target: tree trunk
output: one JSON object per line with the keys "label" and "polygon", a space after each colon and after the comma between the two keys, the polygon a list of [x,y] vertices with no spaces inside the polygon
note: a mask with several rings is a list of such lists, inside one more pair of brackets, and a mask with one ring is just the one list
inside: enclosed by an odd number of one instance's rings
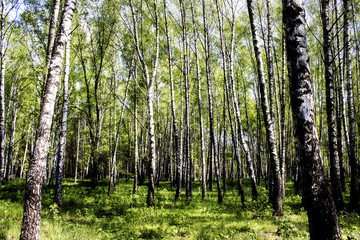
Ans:
{"label": "tree trunk", "polygon": [[[123,116],[125,109],[125,105],[122,105],[119,122],[117,123],[114,122],[115,126],[117,125],[117,130],[115,138],[114,146],[111,157],[110,162],[109,182],[108,191],[108,197],[113,189],[114,191],[115,189],[115,185],[116,181],[115,176],[116,160],[118,144],[120,139],[121,134],[120,134]],[[122,103],[125,103],[127,98],[128,91],[130,84],[131,76],[134,74],[132,70],[134,58],[134,56],[131,61],[130,66],[127,83],[125,90],[125,94]],[[134,79],[136,79],[136,75],[134,75]],[[116,114],[116,113],[117,112],[113,113]]]}
{"label": "tree trunk", "polygon": [[77,175],[78,169],[78,163],[80,147],[80,135],[81,119],[79,115],[78,125],[77,138],[77,146],[76,144],[77,148],[76,153],[75,168],[74,183],[77,183],[77,179],[78,173]]}
{"label": "tree trunk", "polygon": [[325,68],[326,94],[326,107],[327,115],[328,135],[329,143],[330,165],[330,174],[333,198],[338,211],[342,210],[343,206],[342,191],[340,177],[340,171],[339,158],[337,144],[337,138],[335,107],[335,98],[333,72],[332,67],[331,44],[331,32],[329,18],[329,0],[322,0],[322,9],[323,37],[324,62]]}
{"label": "tree trunk", "polygon": [[53,133],[53,140],[53,144],[52,151],[49,152],[53,152],[52,153],[50,161],[51,163],[49,181],[48,186],[54,186],[54,184],[56,176],[56,170],[58,163],[58,158],[59,144],[60,136],[59,138],[60,132],[60,126],[61,122],[60,119],[58,119],[56,124],[55,133]]}
{"label": "tree trunk", "polygon": [[286,63],[285,56],[286,52],[285,45],[285,36],[283,32],[282,37],[282,74],[281,87],[280,102],[281,114],[280,129],[281,140],[280,144],[281,144],[280,150],[281,148],[280,155],[280,170],[282,182],[282,195],[285,196],[286,182],[286,128],[286,99],[285,101],[286,96],[285,92],[286,70]]}
{"label": "tree trunk", "polygon": [[54,201],[60,208],[62,205],[62,190],[63,174],[63,170],[65,155],[66,146],[67,126],[68,107],[69,97],[68,84],[69,80],[70,68],[70,40],[71,36],[69,36],[68,39],[65,51],[66,51],[65,56],[65,64],[63,90],[63,103],[62,114],[61,127],[59,145],[59,151],[58,162],[56,168],[56,182],[54,196]]}
{"label": "tree trunk", "polygon": [[[133,193],[135,194],[137,193],[138,183],[138,166],[139,162],[138,151],[138,132],[137,113],[137,84],[135,80],[134,83],[134,180]],[[135,79],[137,75],[135,68]]]}
{"label": "tree trunk", "polygon": [[206,171],[205,150],[204,132],[203,121],[202,106],[201,87],[200,66],[199,62],[198,49],[197,40],[198,42],[198,36],[195,18],[193,0],[191,0],[192,21],[194,28],[194,50],[196,61],[196,72],[198,92],[198,106],[199,114],[200,136],[201,154],[201,162],[202,172],[201,170],[202,176],[202,199],[206,199]]}
{"label": "tree trunk", "polygon": [[136,17],[134,8],[132,0],[130,0],[130,4],[132,15],[133,24],[134,30],[134,40],[137,53],[138,57],[140,61],[147,87],[147,104],[148,108],[149,128],[150,149],[149,154],[150,158],[149,171],[148,170],[149,180],[147,202],[148,205],[152,205],[154,196],[154,180],[156,160],[155,135],[154,112],[153,108],[154,94],[154,85],[157,73],[158,64],[159,56],[159,22],[157,5],[157,1],[154,2],[155,20],[155,57],[152,72],[151,79],[149,72],[148,67],[140,48],[140,44],[138,38],[138,29]]}
{"label": "tree trunk", "polygon": [[186,22],[186,12],[184,4],[184,0],[180,0],[181,23],[182,25],[182,34],[183,56],[183,76],[185,87],[185,143],[184,147],[185,147],[184,151],[185,155],[185,160],[187,164],[187,167],[185,171],[186,193],[187,200],[189,204],[191,194],[190,189],[191,191],[192,180],[191,176],[192,171],[191,148],[190,113],[190,98],[189,94],[190,90],[189,75],[189,64],[188,53],[189,49]]}
{"label": "tree trunk", "polygon": [[15,101],[13,104],[12,119],[10,133],[10,137],[8,151],[8,159],[6,175],[6,181],[8,181],[12,178],[13,168],[14,152],[15,136],[16,126],[17,112],[18,110],[16,106],[16,105]]}
{"label": "tree trunk", "polygon": [[253,0],[247,0],[248,11],[249,15],[252,34],[253,44],[257,66],[258,79],[260,88],[260,92],[262,108],[263,113],[264,117],[265,127],[266,131],[267,143],[270,153],[270,166],[272,174],[273,174],[274,188],[272,192],[272,197],[271,201],[273,205],[274,212],[274,216],[282,216],[283,214],[282,205],[280,172],[278,159],[276,139],[275,125],[269,109],[268,99],[267,95],[266,86],[263,70],[263,65],[260,52],[257,33],[257,29],[255,24]]}
{"label": "tree trunk", "polygon": [[6,138],[5,133],[5,94],[4,96],[5,90],[5,23],[6,19],[5,10],[6,6],[5,4],[5,0],[2,0],[1,2],[0,37],[0,188],[1,190],[2,181],[4,176],[5,164],[5,142]]}
{"label": "tree trunk", "polygon": [[351,52],[349,30],[349,25],[350,5],[349,0],[344,0],[344,48],[345,52],[344,54],[345,58],[344,58],[346,70],[347,87],[348,97],[347,95],[348,102],[349,130],[349,159],[351,170],[350,198],[349,208],[353,210],[358,209],[359,205],[359,174],[357,154],[356,140],[355,118],[353,84],[352,75],[351,56]]}
{"label": "tree trunk", "polygon": [[171,43],[168,24],[167,13],[167,9],[166,0],[164,0],[164,13],[166,33],[167,46],[167,50],[169,69],[170,84],[171,102],[172,125],[173,131],[173,142],[175,154],[175,161],[177,166],[176,183],[177,187],[176,190],[175,199],[179,199],[181,191],[182,173],[181,171],[182,167],[182,161],[180,157],[179,143],[178,128],[176,119],[176,106],[174,94],[174,89],[173,70],[172,72],[173,67],[171,47]]}
{"label": "tree trunk", "polygon": [[[219,177],[218,173],[218,169],[216,157],[216,148],[214,128],[214,124],[213,101],[213,90],[211,72],[210,49],[210,43],[208,26],[207,19],[207,14],[205,0],[203,0],[203,14],[204,34],[205,44],[206,64],[206,68],[207,88],[208,92],[209,112],[209,120],[210,144],[210,164],[214,159],[216,177]],[[221,183],[217,180],[218,199],[218,203],[222,203],[223,200],[222,197]],[[211,176],[212,175],[212,171],[210,171]]]}
{"label": "tree trunk", "polygon": [[55,98],[56,96],[60,78],[63,58],[66,44],[68,40],[71,28],[71,22],[76,3],[76,0],[67,0],[65,3],[62,15],[61,22],[54,46],[54,52],[51,59],[48,78],[41,107],[34,149],[34,155],[29,164],[29,168],[27,173],[25,193],[25,198],[23,218],[20,239],[39,239],[40,235],[41,207],[41,187],[44,174],[47,150],[48,150],[48,142],[50,135],[50,129],[54,110]]}
{"label": "tree trunk", "polygon": [[[340,35],[341,34],[336,34],[336,39],[338,59],[337,64],[337,71],[335,83],[336,83],[336,114],[337,136],[337,142],[339,159],[340,171],[340,175],[342,191],[345,192],[347,188],[346,177],[344,162],[343,139],[342,122],[346,120],[341,117],[343,111],[342,110],[344,106],[344,101],[345,100],[341,99],[343,87],[342,88],[343,82],[343,77],[342,64],[340,50]],[[334,0],[334,6],[335,16],[337,20],[339,15],[338,16],[337,0]],[[338,33],[339,31],[339,23],[340,22],[336,21],[335,26],[335,31]],[[333,61],[333,63],[336,67],[336,61]]]}
{"label": "tree trunk", "polygon": [[341,239],[341,234],[338,221],[336,209],[334,204],[330,189],[324,175],[324,171],[321,164],[320,147],[317,135],[314,111],[314,101],[311,86],[309,60],[306,43],[305,20],[304,1],[283,0],[283,16],[286,38],[287,59],[290,83],[291,102],[295,133],[298,149],[297,154],[299,157],[302,170],[303,199],[308,213],[310,237],[312,239]]}

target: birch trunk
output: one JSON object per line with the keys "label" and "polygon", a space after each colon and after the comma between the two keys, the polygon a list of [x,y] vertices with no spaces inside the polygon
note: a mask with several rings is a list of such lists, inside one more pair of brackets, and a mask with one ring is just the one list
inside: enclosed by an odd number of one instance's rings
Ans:
{"label": "birch trunk", "polygon": [[78,169],[78,163],[80,147],[80,133],[81,123],[81,119],[79,115],[78,125],[77,138],[77,146],[76,155],[75,168],[74,183],[77,183],[77,179],[78,173],[77,175]]}
{"label": "birch trunk", "polygon": [[306,43],[305,21],[304,0],[283,0],[283,16],[286,38],[287,59],[290,83],[291,102],[296,140],[298,148],[297,153],[300,159],[300,163],[302,170],[302,176],[303,198],[308,214],[310,239],[341,239],[341,235],[336,210],[331,193],[330,189],[324,175],[324,170],[321,163],[320,145],[318,139],[316,128],[314,109],[314,102],[311,84],[309,61]]}
{"label": "birch trunk", "polygon": [[[133,193],[135,194],[137,193],[138,183],[138,166],[139,162],[138,149],[138,132],[137,113],[137,84],[135,80],[134,87],[134,180]],[[135,70],[135,78],[136,76],[136,68]]]}
{"label": "birch trunk", "polygon": [[67,41],[65,52],[66,50],[65,57],[65,63],[63,90],[63,101],[62,114],[61,127],[59,145],[59,150],[58,163],[56,167],[56,180],[54,196],[54,201],[60,208],[62,205],[62,190],[63,174],[63,170],[65,155],[66,145],[67,127],[68,105],[69,98],[68,85],[70,70],[70,35]]}
{"label": "birch trunk", "polygon": [[154,94],[154,85],[157,73],[158,64],[159,56],[159,21],[158,17],[157,0],[154,1],[155,21],[155,56],[153,68],[151,78],[149,72],[148,67],[140,48],[140,44],[138,38],[138,27],[134,8],[132,0],[130,0],[130,4],[132,15],[133,24],[134,30],[134,40],[137,54],[140,61],[147,87],[147,101],[149,124],[149,131],[150,149],[149,153],[150,159],[149,169],[148,173],[149,177],[148,193],[147,198],[147,204],[152,206],[154,195],[154,180],[156,160],[155,135],[154,112],[153,108]]}
{"label": "birch trunk", "polygon": [[42,101],[40,114],[38,124],[33,157],[29,163],[29,167],[26,178],[25,197],[24,209],[22,225],[20,239],[39,239],[40,235],[41,209],[41,190],[42,180],[45,172],[46,156],[48,148],[48,142],[50,135],[50,130],[54,109],[55,101],[61,73],[62,63],[66,44],[68,40],[71,28],[71,22],[76,3],[76,0],[67,0],[65,3],[61,19],[62,19],[60,25],[54,45],[54,51],[51,60],[49,70],[48,80],[46,84],[43,101]]}
{"label": "birch trunk", "polygon": [[285,57],[286,53],[285,44],[285,36],[283,32],[282,37],[282,70],[281,91],[280,98],[281,118],[280,131],[281,139],[280,143],[281,145],[280,150],[281,148],[280,155],[280,170],[282,182],[282,195],[285,196],[286,180],[286,126],[286,99],[285,101],[286,96],[285,91],[286,71],[285,67],[286,67]]}
{"label": "birch trunk", "polygon": [[[205,42],[206,68],[207,88],[208,92],[209,112],[209,119],[210,125],[209,123],[210,130],[209,128],[210,134],[210,155],[209,160],[210,158],[210,164],[214,158],[215,167],[215,171],[216,175],[218,175],[217,171],[216,154],[214,154],[216,150],[215,136],[214,129],[214,124],[213,101],[213,90],[211,72],[210,49],[210,43],[208,25],[207,20],[207,16],[206,5],[205,0],[203,0],[203,14],[204,36]],[[221,185],[217,184],[218,194],[218,203],[221,203],[223,201],[222,196]],[[212,174],[212,171],[210,171],[210,174]],[[210,166],[211,168],[211,163]]]}
{"label": "birch trunk", "polygon": [[349,27],[350,21],[350,4],[349,0],[344,0],[344,48],[345,52],[344,54],[345,58],[344,58],[346,70],[347,87],[348,97],[347,95],[348,103],[349,129],[349,159],[351,170],[350,198],[349,209],[358,209],[359,205],[359,171],[357,154],[356,141],[355,117],[354,102],[353,82],[352,75],[351,56],[350,35],[349,37],[350,31]]}
{"label": "birch trunk", "polygon": [[335,98],[333,72],[332,67],[331,44],[331,32],[329,18],[329,0],[322,0],[322,10],[323,38],[324,61],[325,69],[326,93],[326,106],[327,116],[328,134],[329,144],[330,166],[330,174],[332,190],[334,201],[338,211],[342,210],[343,208],[342,190],[340,178],[340,170],[338,150],[337,143],[337,138],[335,107]]}
{"label": "birch trunk", "polygon": [[247,0],[247,4],[251,27],[253,44],[255,55],[257,67],[258,80],[260,89],[260,93],[262,109],[264,118],[265,126],[266,131],[267,143],[270,153],[270,166],[273,178],[274,184],[274,188],[272,192],[272,197],[271,201],[273,205],[274,212],[274,216],[282,216],[283,214],[282,205],[280,172],[278,158],[276,139],[275,125],[269,109],[269,105],[268,100],[265,80],[264,78],[263,65],[258,41],[257,30],[255,23],[254,14],[254,5],[253,0]]}
{"label": "birch trunk", "polygon": [[203,121],[202,106],[201,87],[201,83],[200,68],[198,52],[198,47],[197,43],[198,39],[198,34],[195,19],[193,0],[191,0],[192,21],[194,28],[194,50],[196,61],[196,70],[197,84],[198,90],[197,88],[198,100],[199,119],[200,129],[200,137],[201,163],[202,171],[201,169],[202,177],[202,199],[206,199],[206,171],[205,150],[204,132]]}
{"label": "birch trunk", "polygon": [[16,126],[17,112],[18,110],[16,106],[15,101],[13,104],[12,119],[10,133],[9,145],[8,150],[8,159],[6,175],[6,181],[8,181],[11,179],[12,179],[13,168],[14,152],[15,138]]}
{"label": "birch trunk", "polygon": [[[338,137],[337,141],[339,157],[340,171],[340,175],[342,187],[342,191],[345,192],[347,188],[346,178],[346,174],[344,164],[343,138],[342,122],[346,120],[344,115],[342,118],[343,109],[345,109],[343,97],[343,71],[342,65],[341,54],[339,54],[338,61],[337,81],[334,82],[337,83],[337,106],[336,110],[337,120],[336,118],[337,124],[337,137]],[[336,20],[339,17],[337,5],[337,0],[334,0],[334,8]],[[340,51],[340,34],[337,34],[336,35],[337,51],[341,52]],[[339,31],[339,23],[340,22],[336,21],[335,26],[335,31],[338,33]],[[347,145],[348,139],[345,135],[346,143]],[[332,62],[336,65],[336,60]],[[345,129],[344,132],[345,134]]]}
{"label": "birch trunk", "polygon": [[174,94],[174,89],[173,70],[172,72],[173,67],[172,56],[171,45],[171,41],[169,31],[167,13],[167,9],[166,0],[164,0],[164,12],[167,47],[167,52],[169,68],[170,85],[171,103],[172,126],[173,128],[173,140],[175,155],[175,161],[177,165],[177,169],[176,182],[177,186],[176,190],[175,199],[177,199],[180,197],[181,189],[181,184],[182,180],[181,173],[181,169],[182,161],[180,157],[179,144],[178,128],[177,124],[176,111],[175,112],[176,106]]}
{"label": "birch trunk", "polygon": [[190,98],[189,94],[190,90],[189,75],[189,60],[188,53],[189,49],[186,22],[186,12],[184,4],[185,4],[185,0],[180,0],[180,7],[182,27],[182,34],[183,56],[183,65],[184,63],[183,72],[183,76],[185,87],[185,147],[185,160],[187,164],[185,179],[186,183],[186,195],[188,203],[190,200],[192,186],[192,180],[191,176],[192,171],[191,148],[190,113]]}
{"label": "birch trunk", "polygon": [[1,3],[0,36],[0,188],[1,190],[2,181],[4,176],[5,164],[5,128],[5,94],[4,96],[5,90],[5,20],[6,22],[5,15],[5,10],[6,6],[5,4],[5,0],[2,0]]}

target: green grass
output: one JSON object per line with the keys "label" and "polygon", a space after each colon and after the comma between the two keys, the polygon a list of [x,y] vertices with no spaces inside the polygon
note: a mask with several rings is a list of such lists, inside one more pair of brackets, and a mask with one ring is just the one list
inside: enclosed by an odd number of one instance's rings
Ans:
{"label": "green grass", "polygon": [[[60,210],[53,202],[53,188],[43,192],[42,205],[41,239],[79,239],[83,240],[100,239],[305,239],[309,238],[306,212],[300,207],[301,197],[292,192],[292,183],[288,183],[287,196],[283,204],[284,217],[272,217],[272,208],[268,203],[267,192],[263,186],[259,187],[259,201],[252,201],[250,196],[251,192],[249,182],[243,180],[247,194],[246,208],[242,206],[236,188],[230,188],[225,195],[223,204],[217,204],[217,192],[209,192],[206,201],[201,199],[201,190],[199,184],[195,184],[191,202],[188,206],[184,197],[177,201],[174,200],[174,191],[170,189],[170,183],[161,183],[156,189],[154,201],[154,206],[146,207],[147,186],[139,186],[138,194],[132,195],[132,182],[120,181],[115,192],[108,198],[107,193],[107,181],[100,181],[98,188],[94,191],[90,190],[90,183],[86,181],[79,181],[76,185],[69,179],[64,182],[63,206]],[[17,179],[10,182],[1,188],[0,199],[0,239],[19,239],[23,207],[24,187],[25,179]],[[340,222],[344,239],[360,239],[360,218],[356,213],[346,214],[340,214]]]}

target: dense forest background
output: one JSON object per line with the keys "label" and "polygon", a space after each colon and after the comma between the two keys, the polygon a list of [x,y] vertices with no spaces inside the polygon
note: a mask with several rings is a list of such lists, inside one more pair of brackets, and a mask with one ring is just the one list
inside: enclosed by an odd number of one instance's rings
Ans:
{"label": "dense forest background", "polygon": [[[292,181],[295,192],[310,192],[303,174],[308,165],[302,166],[303,157],[298,154],[306,147],[297,133],[298,120],[294,120],[291,99],[292,92],[301,92],[289,78],[290,54],[286,55],[286,39],[283,21],[283,6],[287,1],[252,0],[244,1],[231,0],[187,1],[105,0],[100,1],[82,0],[77,2],[63,50],[58,74],[61,79],[54,86],[54,113],[49,120],[49,136],[42,148],[46,150],[40,170],[41,189],[55,188],[54,200],[61,208],[63,178],[71,178],[75,183],[80,179],[91,179],[91,188],[96,189],[99,180],[108,179],[108,196],[116,189],[118,179],[133,179],[133,193],[137,192],[139,186],[148,185],[147,204],[152,206],[157,186],[163,182],[168,182],[174,190],[174,199],[185,196],[187,203],[191,203],[193,184],[201,184],[202,199],[206,199],[208,192],[217,190],[217,200],[220,204],[226,196],[227,188],[237,188],[243,206],[250,190],[253,201],[258,199],[260,182],[266,187],[274,216],[283,216],[282,200],[286,199],[286,180]],[[358,163],[360,131],[360,2],[356,0],[348,1],[311,1],[304,2],[306,42],[312,81],[307,91],[313,94],[314,134],[319,147],[319,168],[314,176],[326,178],[326,187],[331,193],[337,211],[359,211],[359,167]],[[1,24],[0,145],[0,181],[5,183],[16,178],[24,178],[34,157],[39,121],[51,76],[61,36],[68,1],[8,1],[2,0]],[[250,188],[243,188],[242,179],[249,183]],[[350,198],[344,202],[343,195],[350,192]]]}

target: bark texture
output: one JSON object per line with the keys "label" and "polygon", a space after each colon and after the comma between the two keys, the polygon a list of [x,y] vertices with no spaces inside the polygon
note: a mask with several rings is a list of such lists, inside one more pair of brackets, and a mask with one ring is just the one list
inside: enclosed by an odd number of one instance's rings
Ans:
{"label": "bark texture", "polygon": [[[257,67],[258,79],[260,89],[260,93],[262,109],[264,120],[266,132],[267,144],[269,149],[270,161],[270,167],[272,176],[274,183],[272,193],[272,197],[271,201],[273,205],[274,212],[274,216],[283,216],[282,204],[280,171],[279,166],[277,148],[275,126],[269,107],[265,80],[264,77],[263,65],[261,55],[257,33],[257,29],[255,24],[254,13],[254,5],[253,0],[247,0],[247,4],[251,27],[253,44],[255,55]],[[272,91],[272,89],[269,90]]]}
{"label": "bark texture", "polygon": [[194,50],[196,61],[196,72],[198,92],[197,91],[198,97],[199,121],[200,129],[201,159],[202,187],[202,199],[206,199],[206,171],[205,152],[204,129],[203,124],[202,104],[201,89],[201,85],[200,68],[198,52],[198,44],[197,46],[198,36],[197,29],[195,20],[194,7],[193,0],[191,0],[192,20],[192,21],[194,28]]}
{"label": "bark texture", "polygon": [[331,34],[329,18],[329,0],[322,0],[322,11],[323,35],[323,40],[324,60],[325,70],[326,92],[326,109],[327,113],[328,135],[329,143],[330,165],[330,174],[332,186],[333,197],[338,211],[343,209],[342,189],[341,185],[340,172],[339,158],[337,142],[337,137],[335,106],[335,95],[333,73],[332,67],[331,46]]}
{"label": "bark texture", "polygon": [[303,200],[308,213],[310,239],[341,239],[341,235],[336,210],[330,189],[324,175],[324,171],[321,162],[320,147],[317,135],[314,110],[314,102],[311,84],[309,61],[306,42],[304,0],[283,0],[283,19],[285,30],[286,39],[287,59],[290,84],[290,88],[291,102],[296,140],[298,143],[297,155],[299,156],[302,174]]}
{"label": "bark texture", "polygon": [[[214,159],[215,167],[215,173],[218,180],[219,178],[218,166],[216,156],[216,148],[214,128],[214,124],[213,101],[213,84],[211,74],[210,48],[209,29],[208,30],[207,16],[206,5],[205,0],[203,0],[203,16],[204,34],[205,44],[206,66],[206,72],[207,84],[209,111],[209,121],[210,143],[210,158],[209,156],[210,164]],[[217,181],[218,199],[218,203],[221,203],[223,200],[222,194],[221,185],[220,181]],[[210,175],[212,173],[210,168]],[[211,163],[209,167],[211,168]],[[211,184],[210,187],[211,189]]]}
{"label": "bark texture", "polygon": [[5,9],[6,5],[5,4],[5,0],[2,0],[1,3],[0,36],[0,188],[1,190],[2,181],[4,177],[5,161],[5,125],[5,94],[4,96],[5,86]]}
{"label": "bark texture", "polygon": [[178,128],[177,123],[176,110],[175,112],[176,106],[174,93],[174,89],[173,70],[172,72],[173,67],[171,47],[171,41],[170,37],[168,24],[167,9],[166,0],[164,0],[164,14],[167,46],[167,52],[169,68],[170,85],[171,103],[172,126],[173,130],[173,145],[175,153],[175,161],[177,165],[176,185],[177,185],[175,197],[175,199],[179,199],[181,192],[181,188],[182,176],[181,178],[182,161],[180,157],[179,143]]}
{"label": "bark texture", "polygon": [[347,89],[348,95],[347,97],[348,101],[349,132],[349,149],[348,153],[351,170],[350,198],[349,208],[352,210],[354,209],[358,209],[359,205],[359,172],[357,155],[356,142],[355,116],[354,103],[354,97],[353,86],[352,71],[350,51],[351,48],[350,43],[349,30],[350,0],[344,0],[344,48],[345,52],[344,54],[345,58],[344,58],[346,70]]}
{"label": "bark texture", "polygon": [[45,172],[46,158],[50,134],[50,129],[54,111],[55,99],[61,74],[62,62],[64,56],[65,48],[71,28],[71,23],[76,3],[76,0],[67,0],[65,3],[58,33],[55,41],[54,50],[50,63],[48,81],[47,81],[38,122],[33,158],[29,161],[29,168],[27,173],[25,194],[24,209],[22,225],[20,239],[39,239],[40,235],[41,209],[41,194],[42,180]]}
{"label": "bark texture", "polygon": [[70,35],[66,47],[66,51],[64,76],[63,91],[63,103],[62,112],[61,127],[59,144],[58,161],[56,173],[56,181],[55,190],[54,201],[58,206],[62,207],[62,192],[63,172],[63,168],[65,156],[66,143],[67,129],[67,124],[68,106],[69,98],[68,83],[70,71]]}

